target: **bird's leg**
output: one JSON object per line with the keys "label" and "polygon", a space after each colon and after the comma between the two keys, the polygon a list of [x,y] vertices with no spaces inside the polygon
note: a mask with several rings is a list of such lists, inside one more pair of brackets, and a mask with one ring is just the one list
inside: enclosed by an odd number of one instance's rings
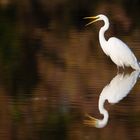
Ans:
{"label": "bird's leg", "polygon": [[119,74],[119,66],[117,66],[117,74]]}
{"label": "bird's leg", "polygon": [[123,69],[125,72],[125,66],[123,64]]}

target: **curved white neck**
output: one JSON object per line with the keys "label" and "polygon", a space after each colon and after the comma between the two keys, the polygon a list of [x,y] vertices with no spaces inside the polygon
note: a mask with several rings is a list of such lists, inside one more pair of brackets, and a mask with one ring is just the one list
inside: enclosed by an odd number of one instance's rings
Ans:
{"label": "curved white neck", "polygon": [[100,95],[99,104],[98,105],[100,113],[103,115],[103,119],[99,120],[98,118],[98,122],[97,125],[98,123],[97,127],[99,128],[102,128],[107,124],[109,116],[108,112],[104,107],[105,99],[103,99]]}
{"label": "curved white neck", "polygon": [[102,27],[101,28],[99,32],[99,41],[102,48],[105,54],[108,55],[107,50],[105,49],[107,41],[105,38],[104,34],[105,32],[109,27],[109,21],[107,17],[103,20],[104,22],[104,26]]}

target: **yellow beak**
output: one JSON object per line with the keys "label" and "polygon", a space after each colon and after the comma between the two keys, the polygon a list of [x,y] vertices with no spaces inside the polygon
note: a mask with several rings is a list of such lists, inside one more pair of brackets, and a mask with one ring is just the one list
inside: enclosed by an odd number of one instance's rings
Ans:
{"label": "yellow beak", "polygon": [[84,19],[95,19],[84,26],[86,26],[90,25],[95,22],[99,20],[99,16],[92,16],[90,17],[84,17]]}
{"label": "yellow beak", "polygon": [[92,126],[96,127],[98,120],[95,118],[87,114],[84,115],[89,118],[86,120],[84,120],[84,124],[88,126]]}

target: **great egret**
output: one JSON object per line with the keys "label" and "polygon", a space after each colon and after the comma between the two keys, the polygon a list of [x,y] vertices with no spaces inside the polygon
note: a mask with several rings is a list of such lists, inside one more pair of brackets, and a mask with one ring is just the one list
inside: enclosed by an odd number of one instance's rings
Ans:
{"label": "great egret", "polygon": [[127,67],[131,66],[132,68],[136,70],[140,70],[140,65],[135,56],[133,53],[126,44],[119,39],[115,37],[112,37],[108,40],[105,39],[104,35],[105,31],[109,28],[109,22],[108,18],[104,15],[100,14],[100,15],[90,17],[86,17],[83,19],[95,19],[87,24],[85,25],[87,26],[97,21],[103,20],[105,24],[104,24],[103,28],[102,26],[99,32],[99,40],[101,47],[106,55],[109,56],[110,56],[111,60],[117,65],[117,68],[127,66]]}
{"label": "great egret", "polygon": [[130,75],[128,74],[125,75],[121,74],[117,74],[111,81],[107,86],[105,86],[100,95],[98,104],[99,112],[103,115],[103,119],[97,119],[87,114],[86,115],[89,119],[84,121],[85,124],[89,126],[93,126],[98,128],[102,128],[107,124],[109,116],[108,111],[104,108],[104,104],[107,99],[108,101],[108,102],[113,104],[117,103],[125,97],[127,96],[130,91],[134,86],[137,81],[138,78],[140,73],[139,71],[133,71]]}

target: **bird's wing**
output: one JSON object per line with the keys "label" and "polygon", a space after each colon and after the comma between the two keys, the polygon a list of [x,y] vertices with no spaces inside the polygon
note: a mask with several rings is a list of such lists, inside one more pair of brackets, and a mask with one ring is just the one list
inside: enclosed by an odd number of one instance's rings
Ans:
{"label": "bird's wing", "polygon": [[126,75],[120,74],[116,75],[111,81],[102,91],[100,96],[102,96],[102,98],[106,98],[107,99],[109,103],[116,103],[123,99],[125,97],[126,97],[137,81],[137,79],[139,75],[139,71],[135,71],[130,74],[131,75],[127,74]]}
{"label": "bird's wing", "polygon": [[129,48],[124,42],[117,38],[113,37],[111,37],[108,41],[108,43],[109,51],[113,53],[114,51],[117,55],[117,52],[119,54],[123,54],[121,53],[125,54],[128,53],[126,54],[131,53],[131,50]]}
{"label": "bird's wing", "polygon": [[111,37],[108,41],[108,50],[110,54],[110,57],[115,57],[116,59],[123,60],[123,61],[127,66],[127,63],[131,63],[132,62],[137,61],[136,58],[133,53],[127,45],[119,39],[114,37]]}

